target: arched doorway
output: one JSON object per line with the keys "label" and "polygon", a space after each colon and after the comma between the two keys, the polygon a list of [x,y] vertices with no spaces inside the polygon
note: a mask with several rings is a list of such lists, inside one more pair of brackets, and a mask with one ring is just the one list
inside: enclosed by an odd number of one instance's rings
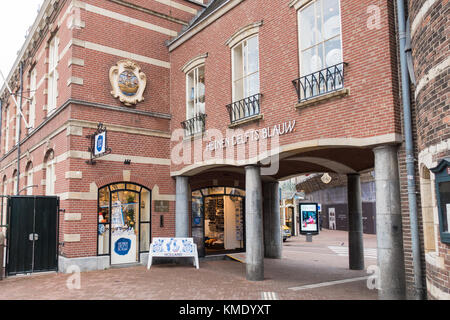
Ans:
{"label": "arched doorway", "polygon": [[97,251],[99,256],[110,255],[110,265],[135,263],[140,261],[140,254],[148,252],[151,238],[151,191],[137,184],[125,182],[107,185],[99,189],[98,194],[98,244]]}
{"label": "arched doorway", "polygon": [[241,252],[245,251],[245,191],[241,189],[233,187],[209,187],[196,190],[192,192],[192,234],[197,245],[200,256]]}

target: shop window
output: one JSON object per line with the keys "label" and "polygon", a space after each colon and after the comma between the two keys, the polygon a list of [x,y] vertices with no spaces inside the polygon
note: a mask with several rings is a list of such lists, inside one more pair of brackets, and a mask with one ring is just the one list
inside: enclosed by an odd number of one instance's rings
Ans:
{"label": "shop window", "polygon": [[293,81],[299,95],[299,101],[304,100],[322,94],[331,92],[339,89],[343,87],[343,78],[344,67],[342,49],[340,2],[339,0],[316,0],[298,10],[300,74],[300,78]]}
{"label": "shop window", "polygon": [[140,253],[148,252],[151,238],[151,192],[141,186],[131,183],[117,183],[100,188],[98,192],[98,247],[97,252],[99,256],[104,255],[111,255],[111,264],[131,263],[139,261],[139,257]]}
{"label": "shop window", "polygon": [[439,222],[439,227],[440,231],[441,241],[445,243],[450,243],[450,158],[445,158],[447,159],[442,160],[439,165],[435,168],[430,170],[435,174],[436,192],[436,197],[438,210]]}
{"label": "shop window", "polygon": [[30,83],[29,104],[29,114],[28,121],[30,128],[29,130],[32,131],[35,125],[35,118],[36,100],[37,80],[37,72],[36,68],[33,68],[33,69],[30,76]]}
{"label": "shop window", "polygon": [[57,69],[59,57],[58,51],[59,39],[55,35],[49,44],[49,59],[48,76],[48,80],[47,113],[48,115],[55,111],[57,106],[58,87],[57,83],[58,79],[58,74]]}

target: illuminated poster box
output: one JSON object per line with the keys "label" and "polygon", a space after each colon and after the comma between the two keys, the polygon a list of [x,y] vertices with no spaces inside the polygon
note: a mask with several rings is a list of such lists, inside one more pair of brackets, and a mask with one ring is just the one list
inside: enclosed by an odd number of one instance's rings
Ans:
{"label": "illuminated poster box", "polygon": [[300,233],[303,235],[315,235],[319,234],[318,213],[318,203],[299,203],[300,226]]}

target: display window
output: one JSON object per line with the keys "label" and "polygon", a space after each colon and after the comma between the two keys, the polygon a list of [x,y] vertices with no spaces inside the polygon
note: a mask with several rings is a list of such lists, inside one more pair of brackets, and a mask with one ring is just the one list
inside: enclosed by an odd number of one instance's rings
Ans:
{"label": "display window", "polygon": [[100,188],[98,192],[98,240],[97,251],[98,255],[109,255],[111,258],[111,264],[122,264],[138,262],[140,259],[140,253],[148,252],[151,239],[151,194],[150,190],[136,184],[130,183],[116,183]]}

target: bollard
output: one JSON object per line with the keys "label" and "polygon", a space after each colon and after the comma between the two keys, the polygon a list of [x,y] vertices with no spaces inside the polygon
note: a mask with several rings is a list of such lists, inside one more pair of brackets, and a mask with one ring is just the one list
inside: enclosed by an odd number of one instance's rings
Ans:
{"label": "bollard", "polygon": [[3,278],[4,270],[3,266],[4,248],[5,248],[4,243],[4,236],[2,232],[0,232],[0,280],[4,279]]}
{"label": "bollard", "polygon": [[307,234],[306,237],[306,242],[312,242],[312,240],[313,236],[311,234]]}

